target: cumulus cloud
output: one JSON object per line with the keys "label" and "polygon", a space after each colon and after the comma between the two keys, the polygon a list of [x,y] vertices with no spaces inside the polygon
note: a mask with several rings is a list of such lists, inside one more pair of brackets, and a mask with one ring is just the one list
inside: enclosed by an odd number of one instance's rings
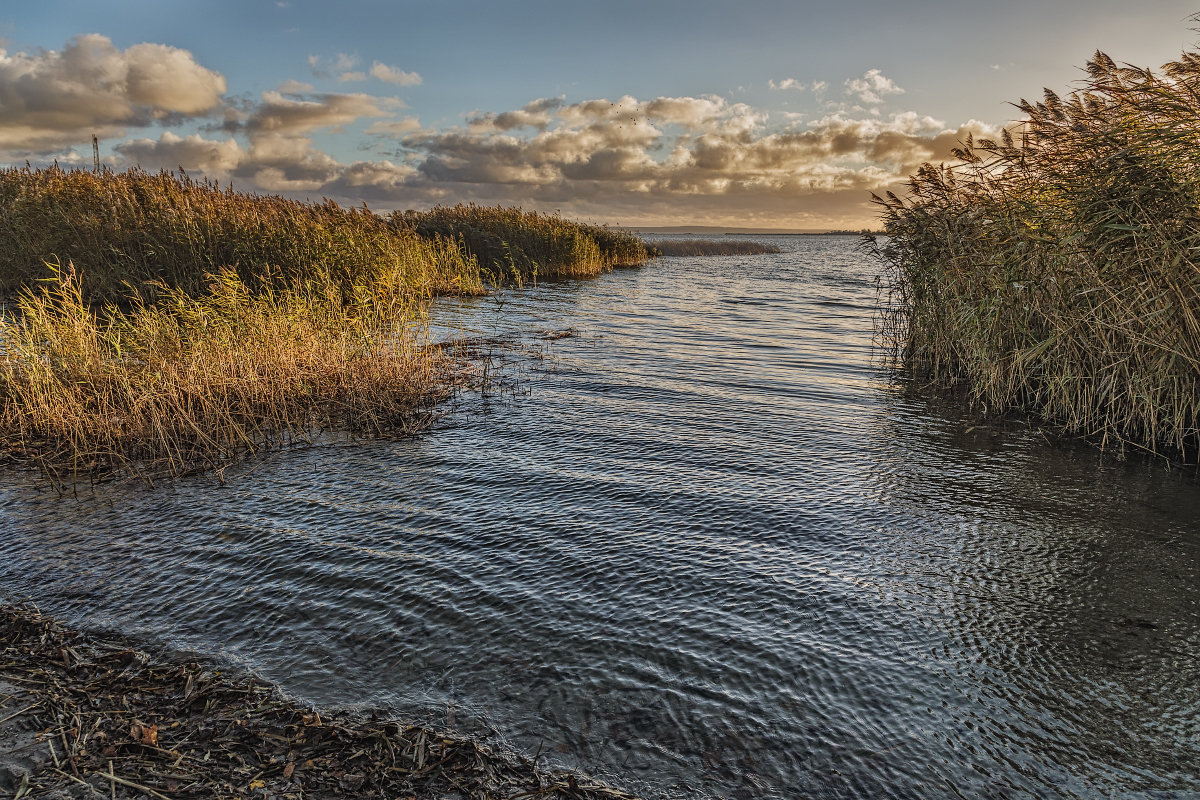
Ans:
{"label": "cumulus cloud", "polygon": [[563,106],[565,101],[561,98],[544,98],[532,101],[520,109],[494,114],[485,114],[474,116],[467,121],[474,130],[492,129],[502,131],[508,131],[526,127],[544,130],[550,125],[554,118],[554,112]]}
{"label": "cumulus cloud", "polygon": [[384,82],[405,86],[414,86],[422,83],[422,78],[418,73],[405,71],[378,61],[374,61],[370,69],[370,75]]}
{"label": "cumulus cloud", "polygon": [[[597,99],[568,103],[562,97],[537,99],[513,110],[475,114],[456,128],[425,130],[416,117],[396,118],[390,101],[365,95],[266,92],[230,130],[236,138],[214,139],[165,133],[157,139],[136,139],[119,147],[120,155],[147,166],[182,167],[260,190],[329,197],[352,204],[368,201],[376,208],[418,207],[465,200],[559,209],[571,215],[634,222],[691,218],[720,224],[853,227],[869,224],[873,214],[867,192],[894,188],[924,161],[949,160],[951,149],[969,133],[996,139],[998,131],[975,121],[955,127],[912,111],[890,114],[842,111],[814,120],[773,118],[762,110],[716,96]],[[393,149],[387,159],[342,162],[317,148],[309,135],[318,129],[345,126],[356,120],[371,120],[365,132]]]}
{"label": "cumulus cloud", "polygon": [[148,169],[172,169],[181,168],[202,173],[211,178],[227,178],[246,157],[246,152],[235,139],[209,140],[195,134],[181,137],[169,131],[164,131],[158,140],[142,138],[127,141],[117,146],[116,151],[123,157]]}
{"label": "cumulus cloud", "polygon": [[882,103],[885,96],[897,94],[902,94],[906,91],[899,86],[891,79],[883,75],[880,69],[870,69],[860,78],[848,79],[845,83],[846,94],[857,98],[862,102],[868,104],[877,104]]}
{"label": "cumulus cloud", "polygon": [[403,136],[421,128],[417,119],[389,119],[403,104],[398,100],[361,94],[311,93],[311,86],[290,80],[277,91],[263,92],[258,101],[227,107],[223,128],[234,136],[226,139],[208,139],[196,134],[181,136],[167,130],[158,139],[138,138],[120,144],[114,149],[126,164],[136,164],[150,169],[179,167],[220,179],[234,179],[251,188],[275,192],[307,193],[325,190],[330,187],[381,187],[391,190],[415,171],[412,167],[384,162],[360,162],[348,165],[315,147],[308,134],[321,129],[337,131],[362,119],[376,119],[367,131],[374,135]]}
{"label": "cumulus cloud", "polygon": [[141,43],[119,51],[108,38],[95,33],[75,37],[60,51],[17,52],[11,55],[0,49],[0,150],[42,153],[87,140],[93,132],[106,137],[120,134],[126,126],[141,126],[173,118],[206,114],[218,106],[227,87],[223,76],[198,64],[190,52],[161,44]]}
{"label": "cumulus cloud", "polygon": [[715,97],[658,98],[644,103],[629,96],[616,101],[598,100],[554,106],[552,120],[549,109],[524,107],[521,114],[539,113],[536,126],[497,125],[501,113],[473,119],[467,127],[445,131],[417,131],[401,138],[421,181],[436,184],[523,185],[549,196],[566,186],[610,187],[611,191],[668,196],[726,196],[746,193],[776,197],[880,187],[900,179],[923,161],[947,155],[965,129],[949,130],[941,121],[911,113],[861,119],[833,115],[794,130],[770,131],[765,113]]}
{"label": "cumulus cloud", "polygon": [[340,128],[365,117],[390,117],[391,109],[402,105],[397,100],[379,98],[359,93],[350,94],[328,93],[305,97],[286,96],[278,91],[262,92],[260,102],[242,125],[252,133],[270,132],[281,133],[303,133],[322,128]]}

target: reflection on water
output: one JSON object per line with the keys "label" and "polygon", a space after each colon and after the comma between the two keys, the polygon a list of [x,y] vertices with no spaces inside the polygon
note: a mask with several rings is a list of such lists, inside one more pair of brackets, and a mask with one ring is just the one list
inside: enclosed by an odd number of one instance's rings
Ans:
{"label": "reflection on water", "polygon": [[[1052,448],[1027,430],[980,426],[892,386],[869,362],[873,268],[841,237],[779,237],[781,255],[670,260],[589,281],[555,283],[439,309],[446,330],[515,335],[546,348],[538,359],[507,354],[523,372],[521,397],[462,398],[442,428],[410,441],[328,446],[274,455],[218,485],[205,478],[163,489],[114,488],[101,498],[60,501],[14,479],[0,489],[0,597],[27,598],[70,620],[241,662],[315,703],[370,703],[500,737],[547,762],[575,766],[658,797],[1191,797],[1200,793],[1200,534],[1200,493],[1194,473],[1103,462],[1088,448]],[[578,335],[545,343],[538,332],[569,327]]]}

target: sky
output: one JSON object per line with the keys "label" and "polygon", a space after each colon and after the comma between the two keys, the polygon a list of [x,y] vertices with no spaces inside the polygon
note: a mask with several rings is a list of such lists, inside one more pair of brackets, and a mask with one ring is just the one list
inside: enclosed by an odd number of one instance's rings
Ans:
{"label": "sky", "polygon": [[1170,0],[1013,0],[985,3],[935,0],[742,2],[626,0],[410,0],[330,3],[293,0],[82,2],[39,0],[0,8],[0,165],[52,164],[92,168],[91,135],[99,137],[102,162],[109,168],[182,169],[245,190],[367,206],[378,212],[460,203],[515,205],[596,223],[635,227],[691,225],[798,230],[871,227],[876,220],[869,193],[898,188],[922,162],[944,162],[966,132],[987,136],[1019,118],[1013,102],[1075,87],[1087,59],[1099,48],[1118,61],[1157,68],[1200,40],[1188,18],[1200,4]]}

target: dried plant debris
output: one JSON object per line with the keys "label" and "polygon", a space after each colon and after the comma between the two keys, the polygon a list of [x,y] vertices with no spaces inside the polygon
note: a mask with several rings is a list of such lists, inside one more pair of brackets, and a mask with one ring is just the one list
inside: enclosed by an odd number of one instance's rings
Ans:
{"label": "dried plant debris", "polygon": [[70,630],[32,608],[0,605],[0,795],[16,798],[256,798],[269,799],[347,797],[401,799],[568,798],[578,800],[633,800],[633,796],[577,774],[542,769],[523,756],[498,752],[471,738],[366,715],[311,709],[285,698],[277,688],[251,678],[232,678],[206,664],[158,660],[124,642]]}

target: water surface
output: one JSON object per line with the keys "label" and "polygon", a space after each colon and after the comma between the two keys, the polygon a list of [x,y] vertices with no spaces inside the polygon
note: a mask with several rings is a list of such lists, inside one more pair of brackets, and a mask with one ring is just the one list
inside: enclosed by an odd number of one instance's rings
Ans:
{"label": "water surface", "polygon": [[0,598],[27,599],[72,622],[238,662],[316,704],[383,704],[407,715],[494,735],[548,763],[583,769],[653,797],[821,798],[1200,797],[1200,490],[1194,473],[1102,459],[1087,447],[1050,447],[1037,433],[1015,426],[975,425],[959,411],[906,392],[871,362],[875,268],[846,237],[778,237],[779,255],[672,259],[590,280],[553,283],[439,308],[439,325],[458,334],[506,337],[518,346],[496,351],[519,379],[517,394],[460,397],[437,430],[407,441],[325,446],[275,454],[217,482],[201,477],[154,490],[113,486],[96,497],[58,499],[20,476],[0,485]]}

